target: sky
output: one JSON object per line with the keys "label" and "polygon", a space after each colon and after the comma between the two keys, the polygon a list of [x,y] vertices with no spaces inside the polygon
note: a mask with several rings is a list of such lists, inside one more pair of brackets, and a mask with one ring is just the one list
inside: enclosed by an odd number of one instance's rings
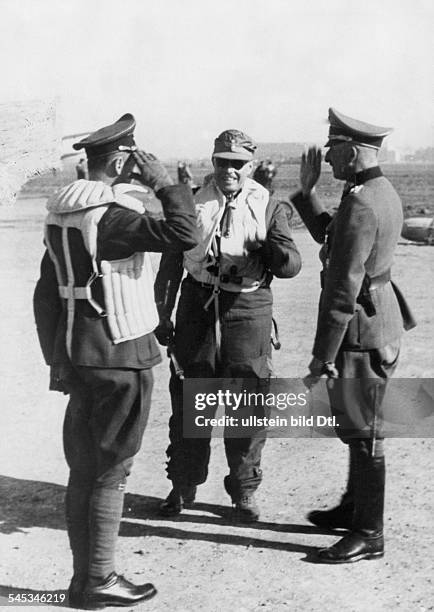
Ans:
{"label": "sky", "polygon": [[352,117],[395,128],[387,146],[404,151],[420,147],[434,146],[434,35],[434,1],[425,0],[233,0],[1,0],[0,55],[2,70],[1,102],[53,96],[59,100],[59,126],[63,135],[95,130],[114,121],[127,111],[133,113],[137,119],[136,143],[162,157],[209,156],[214,136],[229,127],[244,130],[258,142],[326,142],[328,107],[332,106]]}

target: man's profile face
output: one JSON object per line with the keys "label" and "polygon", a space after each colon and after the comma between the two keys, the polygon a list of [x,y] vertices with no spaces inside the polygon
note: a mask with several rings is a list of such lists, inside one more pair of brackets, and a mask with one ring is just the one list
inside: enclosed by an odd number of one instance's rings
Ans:
{"label": "man's profile face", "polygon": [[354,158],[354,150],[352,146],[345,142],[340,142],[338,143],[332,143],[327,152],[324,159],[332,168],[334,177],[339,180],[348,180],[354,173],[351,163]]}
{"label": "man's profile face", "polygon": [[212,160],[214,168],[214,173],[215,181],[217,185],[223,193],[230,194],[238,192],[242,187],[246,179],[251,172],[253,166],[252,161],[237,159],[229,159],[217,157],[213,157]]}

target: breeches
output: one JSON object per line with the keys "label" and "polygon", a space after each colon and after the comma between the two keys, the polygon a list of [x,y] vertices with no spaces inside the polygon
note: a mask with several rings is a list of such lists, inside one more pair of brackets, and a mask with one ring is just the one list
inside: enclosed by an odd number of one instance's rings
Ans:
{"label": "breeches", "polygon": [[332,412],[340,426],[335,428],[337,435],[346,443],[355,438],[383,438],[382,423],[383,419],[382,404],[386,391],[388,381],[395,371],[398,361],[400,344],[399,341],[380,349],[373,349],[369,351],[340,351],[336,359],[336,365],[340,378],[335,381],[331,379],[328,383],[328,391]]}
{"label": "breeches", "polygon": [[118,488],[124,484],[132,465],[133,457],[139,450],[149,413],[153,380],[152,370],[106,369],[79,366],[75,367],[76,379],[70,387],[70,397],[64,421],[64,448],[66,460],[71,471],[70,478],[71,485],[79,487],[94,486],[109,488]]}

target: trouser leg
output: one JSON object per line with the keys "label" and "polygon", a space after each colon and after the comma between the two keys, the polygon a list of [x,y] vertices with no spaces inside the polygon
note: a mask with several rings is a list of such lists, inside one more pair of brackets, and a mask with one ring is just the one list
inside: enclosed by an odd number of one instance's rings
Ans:
{"label": "trouser leg", "polygon": [[[263,288],[253,294],[240,295],[225,313],[222,328],[222,363],[221,368],[223,377],[228,378],[242,379],[242,389],[254,393],[261,393],[265,396],[269,390],[269,381],[271,373],[271,328],[272,324],[271,311],[272,298],[269,289]],[[249,437],[239,438],[225,437],[225,448],[228,465],[230,471],[225,480],[225,487],[230,489],[233,501],[245,495],[253,494],[262,481],[262,472],[260,468],[261,456],[266,438],[266,429],[256,427],[253,432],[249,431]],[[254,410],[257,417],[263,417],[262,407]]]}
{"label": "trouser leg", "polygon": [[151,370],[109,370],[79,367],[77,371],[81,379],[71,391],[71,398],[65,418],[64,435],[65,456],[71,470],[66,502],[67,522],[74,562],[74,572],[85,572],[94,578],[103,579],[114,570],[114,551],[121,518],[126,478],[131,468],[133,455],[139,450],[143,432],[148,417],[153,378]]}
{"label": "trouser leg", "polygon": [[228,491],[235,502],[241,498],[244,494],[252,494],[259,486],[262,480],[262,471],[260,468],[261,455],[265,442],[265,433],[262,429],[257,435],[251,438],[225,438],[225,448],[227,460],[230,472],[225,481]]}
{"label": "trouser leg", "polygon": [[210,456],[210,437],[202,438],[186,438],[183,434],[183,411],[190,408],[183,405],[182,384],[173,373],[170,382],[170,389],[172,408],[172,415],[169,421],[169,434],[170,444],[167,449],[166,453],[168,457],[167,468],[168,477],[173,483],[175,487],[191,487],[199,485],[206,481],[208,473],[208,467]]}
{"label": "trouser leg", "polygon": [[[349,446],[350,464],[347,488],[342,498],[339,508],[354,508],[356,481],[358,489],[366,487],[366,480],[378,478],[379,487],[385,472],[384,465],[382,431],[382,404],[386,390],[388,379],[396,368],[399,351],[399,342],[384,348],[362,352],[340,351],[336,359],[336,365],[342,377],[328,386],[332,413],[340,424],[335,433]],[[379,457],[377,462],[372,456]],[[360,435],[370,436],[365,438]]]}
{"label": "trouser leg", "polygon": [[[363,352],[342,351],[337,355],[336,364],[342,377],[335,391],[330,394],[332,410],[339,421],[340,415],[345,415],[345,427],[335,430],[338,436],[349,445],[350,457],[350,473],[348,494],[343,497],[350,500],[352,492],[355,510],[354,521],[355,528],[363,528],[361,524],[366,524],[369,530],[370,521],[369,516],[376,517],[372,523],[378,527],[377,531],[381,531],[384,502],[385,466],[382,433],[382,404],[386,391],[388,380],[395,370],[399,353],[399,341],[380,349]],[[359,438],[361,432],[370,437]]]}
{"label": "trouser leg", "polygon": [[[212,308],[205,310],[204,307],[210,296],[209,290],[193,284],[185,280],[183,284],[176,317],[175,340],[176,355],[183,368],[186,378],[205,379],[214,377],[216,352],[214,332],[214,312]],[[171,397],[172,413],[169,423],[169,434],[170,444],[167,450],[168,461],[167,468],[168,477],[176,487],[193,487],[206,481],[208,473],[208,467],[210,455],[210,436],[198,438],[185,438],[183,434],[183,421],[184,411],[194,410],[193,406],[183,404],[182,382],[176,377],[173,367],[171,367],[171,376],[169,388]]]}
{"label": "trouser leg", "polygon": [[75,388],[72,392],[65,416],[63,434],[65,455],[70,471],[65,498],[65,516],[67,529],[73,560],[73,572],[77,581],[85,582],[87,578],[89,559],[89,505],[93,487],[93,481],[96,469],[96,463],[92,440],[89,429],[89,406],[84,394],[80,393],[80,388]]}

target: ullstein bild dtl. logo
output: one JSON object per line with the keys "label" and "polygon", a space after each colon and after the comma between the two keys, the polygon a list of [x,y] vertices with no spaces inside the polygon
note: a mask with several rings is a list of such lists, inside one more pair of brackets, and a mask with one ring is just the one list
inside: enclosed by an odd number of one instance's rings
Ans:
{"label": "ullstein bild dtl. logo", "polygon": [[267,380],[247,379],[187,379],[183,381],[184,437],[197,438],[213,436],[238,437],[250,437],[259,429],[266,429],[269,437],[313,437],[330,436],[341,433],[348,437],[434,437],[434,379],[393,379],[387,382],[383,379],[322,379],[312,389],[307,389],[301,379],[275,379]]}

